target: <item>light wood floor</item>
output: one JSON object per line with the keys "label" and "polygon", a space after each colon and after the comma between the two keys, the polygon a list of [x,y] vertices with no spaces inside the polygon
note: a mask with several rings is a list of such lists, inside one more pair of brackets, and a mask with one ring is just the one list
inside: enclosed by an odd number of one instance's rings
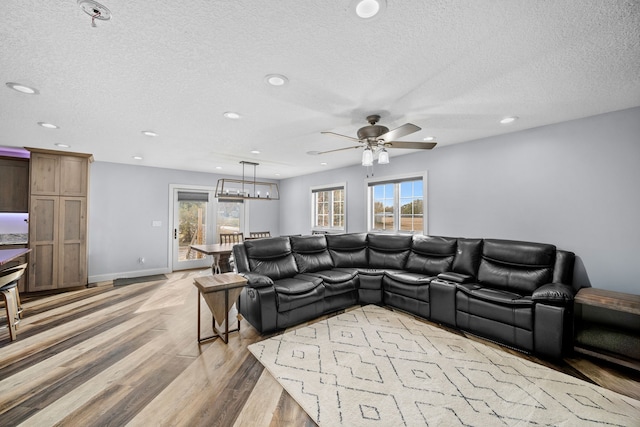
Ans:
{"label": "light wood floor", "polygon": [[[196,338],[196,310],[197,290],[193,284],[193,277],[210,274],[210,270],[171,273],[168,280],[140,283],[120,287],[104,286],[44,297],[24,298],[25,316],[19,327],[17,342],[9,342],[8,329],[0,330],[0,425],[46,426],[51,425],[86,426],[126,425],[141,426],[168,425],[193,426],[313,426],[313,422],[297,404],[251,355],[245,347],[263,338],[246,321],[242,321],[241,332],[230,335],[229,346],[218,339],[198,345]],[[554,364],[523,355],[553,368],[640,400],[640,374],[583,358],[569,358]],[[210,321],[203,321],[202,335],[211,333]],[[209,314],[206,304],[201,301],[202,313]]]}

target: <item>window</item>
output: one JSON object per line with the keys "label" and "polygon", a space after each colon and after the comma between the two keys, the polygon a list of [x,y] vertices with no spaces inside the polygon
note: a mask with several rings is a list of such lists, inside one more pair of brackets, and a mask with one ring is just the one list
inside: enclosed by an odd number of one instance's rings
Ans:
{"label": "window", "polygon": [[412,177],[389,179],[382,181],[371,181],[367,182],[368,192],[368,206],[369,230],[376,232],[411,233],[424,233],[426,228],[423,185],[425,181],[422,176],[410,176]]}
{"label": "window", "polygon": [[346,231],[346,209],[345,205],[346,193],[346,184],[338,184],[334,185],[312,188],[312,231]]}

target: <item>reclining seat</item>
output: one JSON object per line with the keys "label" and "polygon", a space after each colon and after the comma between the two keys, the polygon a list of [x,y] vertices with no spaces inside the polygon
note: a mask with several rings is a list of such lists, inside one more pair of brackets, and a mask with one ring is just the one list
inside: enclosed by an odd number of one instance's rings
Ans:
{"label": "reclining seat", "polygon": [[292,250],[300,273],[321,278],[324,283],[325,290],[324,305],[324,313],[328,313],[357,304],[358,298],[357,290],[359,282],[356,269],[333,269],[333,260],[328,250],[325,234],[298,237],[291,237]]}
{"label": "reclining seat", "polygon": [[[430,283],[438,274],[451,271],[454,258],[456,254],[457,240],[453,238],[418,235],[414,235],[411,244],[411,248],[404,266],[404,271],[388,270],[383,280],[384,300],[386,304],[426,318],[430,318]],[[453,310],[453,306],[449,309]]]}
{"label": "reclining seat", "polygon": [[288,237],[278,237],[246,241],[233,247],[238,273],[247,278],[248,283],[240,294],[238,311],[261,333],[269,332],[281,329],[315,318],[323,313],[324,286],[321,278],[303,274],[299,274]]}
{"label": "reclining seat", "polygon": [[[568,315],[571,311],[574,291],[569,284],[573,265],[573,253],[556,250],[555,245],[490,239],[484,239],[476,283],[457,284],[456,301],[456,327],[522,350],[553,357],[562,357],[563,342],[569,338],[564,332],[570,323]],[[554,280],[563,280],[569,283],[554,283]]]}
{"label": "reclining seat", "polygon": [[379,279],[377,284],[366,274],[370,271],[368,267],[367,240],[367,233],[352,233],[350,234],[329,234],[325,235],[330,256],[333,260],[334,270],[350,274],[357,275],[359,279],[358,296],[358,300],[360,304],[382,304],[381,283]]}
{"label": "reclining seat", "polygon": [[360,278],[361,288],[367,285],[380,289],[384,304],[394,306],[395,301],[387,301],[383,286],[383,281],[386,275],[394,273],[402,273],[411,248],[412,235],[369,234],[367,238],[368,242],[368,250],[369,268],[360,271]]}

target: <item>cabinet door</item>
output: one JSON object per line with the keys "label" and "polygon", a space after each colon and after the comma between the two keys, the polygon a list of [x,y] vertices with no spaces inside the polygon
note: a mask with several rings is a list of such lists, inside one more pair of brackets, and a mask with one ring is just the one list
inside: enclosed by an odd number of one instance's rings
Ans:
{"label": "cabinet door", "polygon": [[60,175],[59,170],[60,156],[51,154],[39,153],[31,153],[31,195],[58,195],[60,191]]}
{"label": "cabinet door", "polygon": [[58,248],[59,196],[32,196],[29,227],[29,242],[31,250],[30,258],[28,289],[31,292],[58,288]]}
{"label": "cabinet door", "polygon": [[0,158],[0,212],[27,212],[28,208],[29,174],[29,160]]}
{"label": "cabinet door", "polygon": [[59,229],[59,275],[58,288],[69,287],[83,286],[87,284],[87,274],[86,267],[87,261],[86,230],[87,226],[86,209],[86,198],[82,197],[60,197],[60,204]]}
{"label": "cabinet door", "polygon": [[88,171],[88,159],[80,157],[64,156],[60,156],[60,196],[87,196]]}

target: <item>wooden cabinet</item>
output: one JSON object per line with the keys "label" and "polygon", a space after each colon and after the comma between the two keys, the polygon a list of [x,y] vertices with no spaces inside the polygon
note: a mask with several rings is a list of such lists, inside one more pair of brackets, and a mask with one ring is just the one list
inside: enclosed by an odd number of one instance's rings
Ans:
{"label": "wooden cabinet", "polygon": [[47,150],[28,149],[32,152],[30,174],[30,208],[29,245],[31,249],[28,288],[29,292],[83,286],[87,284],[87,225],[89,164],[92,160],[91,155],[76,153],[60,153]]}
{"label": "wooden cabinet", "polygon": [[28,212],[29,173],[29,159],[10,158],[0,157],[0,212]]}

